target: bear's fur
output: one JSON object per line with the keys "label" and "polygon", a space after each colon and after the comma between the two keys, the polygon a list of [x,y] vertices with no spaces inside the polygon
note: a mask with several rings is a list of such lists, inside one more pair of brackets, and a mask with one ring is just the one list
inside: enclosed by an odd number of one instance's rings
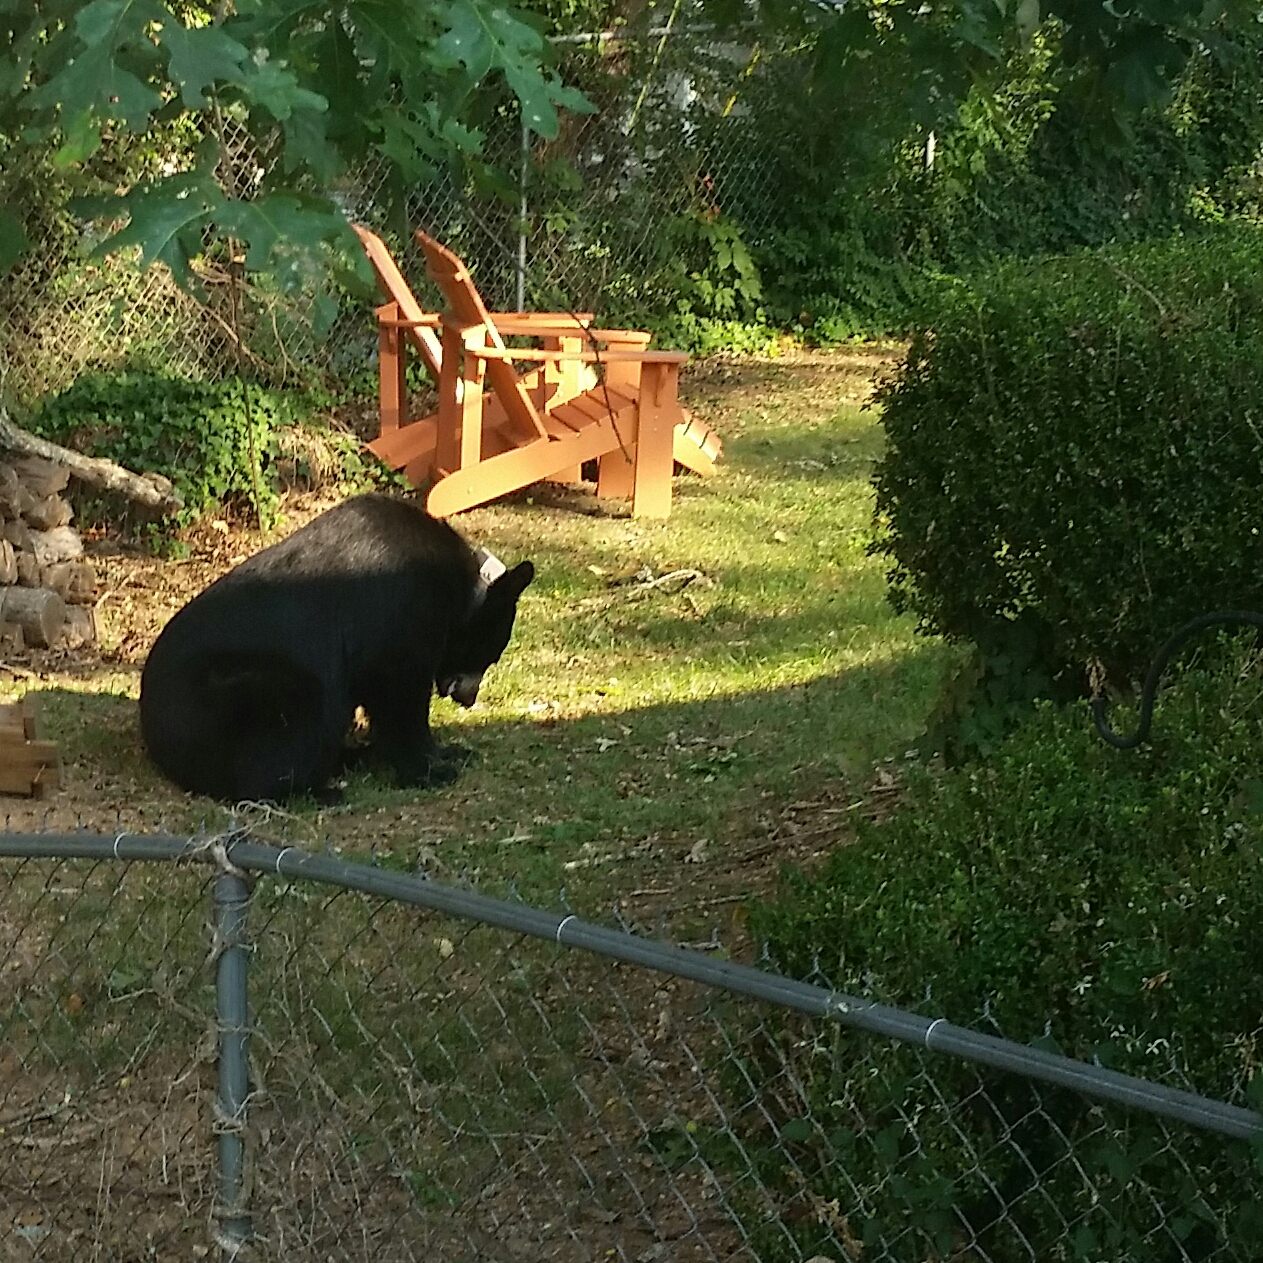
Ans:
{"label": "bear's fur", "polygon": [[173,617],[156,640],[142,674],[140,712],[143,739],[152,760],[168,778],[185,790],[227,801],[280,801],[303,792],[336,799],[327,786],[347,761],[346,741],[358,706],[369,716],[370,753],[391,767],[400,786],[432,785],[456,779],[463,751],[437,746],[429,728],[429,706],[434,691],[470,707],[485,670],[501,658],[511,636],[518,599],[535,574],[526,561],[487,584],[480,575],[480,558],[453,528],[405,501],[375,494],[352,498],[250,558],[204,590]]}

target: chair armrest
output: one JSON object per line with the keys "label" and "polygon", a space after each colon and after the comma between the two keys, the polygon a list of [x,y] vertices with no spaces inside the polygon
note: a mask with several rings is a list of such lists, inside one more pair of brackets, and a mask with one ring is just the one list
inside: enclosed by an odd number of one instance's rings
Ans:
{"label": "chair armrest", "polygon": [[378,314],[378,322],[380,326],[405,329],[412,328],[437,328],[441,322],[441,317],[437,315],[428,315],[416,320],[408,320],[390,317]]}
{"label": "chair armrest", "polygon": [[544,362],[580,361],[590,363],[627,363],[684,364],[690,359],[688,353],[659,350],[649,351],[612,350],[604,352],[571,352],[527,349],[471,348],[466,348],[466,353],[479,359],[491,361],[507,361],[522,360]]}
{"label": "chair armrest", "polygon": [[573,330],[578,323],[587,323],[595,319],[594,312],[491,312],[489,314],[493,323],[500,327],[507,323],[514,323],[536,325],[540,324],[562,326]]}
{"label": "chair armrest", "polygon": [[505,336],[554,337],[567,337],[611,343],[624,343],[636,346],[647,346],[653,335],[642,331],[614,329],[587,328],[576,325],[541,325],[519,326],[514,320],[496,320],[496,326],[500,333]]}

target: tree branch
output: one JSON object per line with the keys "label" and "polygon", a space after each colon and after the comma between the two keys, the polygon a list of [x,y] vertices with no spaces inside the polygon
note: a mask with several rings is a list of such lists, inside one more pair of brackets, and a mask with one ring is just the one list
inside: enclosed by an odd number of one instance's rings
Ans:
{"label": "tree branch", "polygon": [[0,447],[28,455],[40,457],[63,465],[75,476],[98,487],[121,494],[134,501],[165,512],[171,512],[183,507],[183,499],[168,479],[156,473],[137,474],[108,460],[87,456],[37,436],[18,426],[4,407],[0,404]]}

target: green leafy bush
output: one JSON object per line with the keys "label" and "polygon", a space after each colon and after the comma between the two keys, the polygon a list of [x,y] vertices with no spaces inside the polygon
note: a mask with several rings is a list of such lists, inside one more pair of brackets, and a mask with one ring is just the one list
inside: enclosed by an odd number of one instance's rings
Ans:
{"label": "green leafy bush", "polygon": [[705,356],[718,353],[754,355],[773,354],[786,340],[785,335],[761,321],[720,320],[697,316],[686,310],[668,316],[646,321],[644,326],[655,334],[655,345],[665,349],[680,349],[697,356]]}
{"label": "green leafy bush", "polygon": [[[1263,918],[1263,717],[1257,662],[1238,646],[1184,673],[1160,705],[1156,745],[1134,756],[1108,749],[1091,731],[1085,707],[1040,706],[986,764],[939,773],[914,768],[898,812],[834,853],[816,876],[792,876],[775,903],[756,909],[752,924],[780,968],[857,993],[973,1026],[987,1018],[1005,1035],[1234,1102],[1263,1105],[1263,988],[1258,927]],[[793,1155],[820,1205],[836,1197],[863,1243],[914,1229],[887,1258],[910,1263],[950,1256],[974,1233],[977,1257],[1133,1261],[1208,1259],[1230,1240],[1234,1257],[1263,1257],[1263,1179],[1243,1147],[1180,1127],[1169,1141],[1160,1122],[1136,1113],[1107,1109],[1105,1121],[1080,1098],[873,1040],[842,1036],[826,1050],[817,1041],[794,1062],[812,1109]]]}
{"label": "green leafy bush", "polygon": [[201,382],[155,373],[87,374],[59,394],[44,402],[31,423],[37,433],[91,455],[107,458],[139,471],[160,473],[171,479],[184,498],[185,508],[173,519],[173,525],[185,525],[212,509],[230,511],[252,506],[266,522],[274,514],[278,500],[275,467],[277,429],[298,419],[297,402],[286,395],[237,380]]}
{"label": "green leafy bush", "polygon": [[[336,484],[348,492],[401,484],[401,478],[365,454],[359,440],[352,434],[312,419],[337,408],[338,400],[324,392],[283,392],[233,379],[213,382],[195,381],[155,372],[130,371],[119,374],[86,374],[60,394],[46,400],[31,421],[32,429],[48,438],[139,471],[160,473],[171,479],[184,498],[185,508],[158,524],[142,515],[142,532],[158,541],[209,513],[256,513],[266,526],[274,520],[282,487]],[[116,506],[91,493],[82,507],[93,515],[126,525]]]}
{"label": "green leafy bush", "polygon": [[890,561],[891,598],[896,607],[916,613],[923,630],[977,647],[983,664],[983,688],[992,701],[1083,690],[1085,662],[1097,657],[1119,684],[1137,678],[1160,642],[1184,619],[1217,606],[1260,607],[1263,600],[1263,438],[1256,415],[1263,392],[1263,230],[1237,224],[1159,243],[1006,266],[948,287],[931,329],[915,339],[903,367],[882,392],[888,446],[876,474],[879,537],[872,547]]}

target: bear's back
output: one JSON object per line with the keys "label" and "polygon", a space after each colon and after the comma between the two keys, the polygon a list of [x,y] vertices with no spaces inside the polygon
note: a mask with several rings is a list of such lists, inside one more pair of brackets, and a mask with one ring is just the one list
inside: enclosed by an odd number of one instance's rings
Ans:
{"label": "bear's back", "polygon": [[349,575],[359,578],[384,572],[426,570],[436,579],[449,578],[460,584],[477,582],[478,562],[473,550],[451,526],[434,518],[413,503],[370,492],[350,499],[323,513],[281,541],[256,553],[222,578],[219,583],[249,579],[326,579]]}
{"label": "bear's back", "polygon": [[444,626],[463,621],[478,582],[478,558],[457,532],[411,503],[378,494],[356,496],[318,516],[283,540],[256,553],[203,590],[168,622],[149,655],[200,653],[212,647],[236,651],[282,645],[301,655],[303,643],[313,654],[327,635],[365,648],[387,634],[407,635],[433,620]]}

